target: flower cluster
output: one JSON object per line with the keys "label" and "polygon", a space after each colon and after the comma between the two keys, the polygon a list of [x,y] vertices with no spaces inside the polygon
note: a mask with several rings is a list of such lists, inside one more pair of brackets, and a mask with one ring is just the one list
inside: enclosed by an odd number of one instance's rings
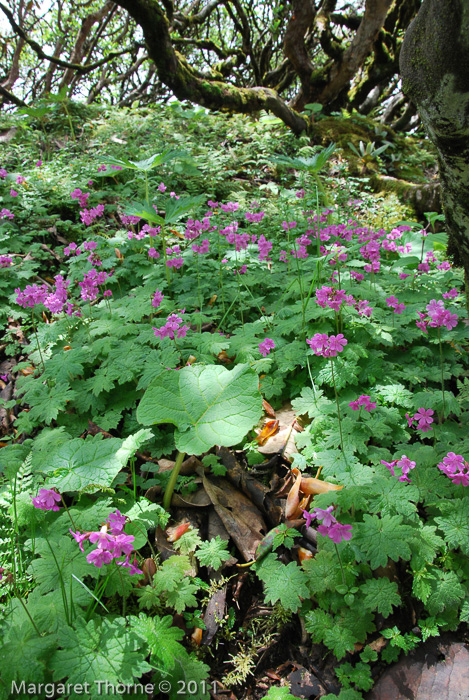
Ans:
{"label": "flower cluster", "polygon": [[[390,471],[393,476],[399,479],[399,481],[406,482],[410,482],[408,475],[411,469],[415,468],[416,464],[415,462],[410,460],[406,455],[402,455],[400,459],[395,460],[391,462],[386,462],[385,460],[381,460],[381,464],[385,465]],[[401,469],[401,476],[396,475],[395,471],[394,471],[396,467]]]}
{"label": "flower cluster", "polygon": [[166,266],[169,268],[174,267],[172,268],[178,269],[182,267],[184,263],[183,259],[181,255],[180,245],[175,245],[172,248],[167,246],[166,251],[167,256],[171,256],[166,260]]}
{"label": "flower cluster", "polygon": [[424,333],[428,333],[427,328],[429,326],[438,328],[444,326],[448,331],[457,326],[458,320],[457,314],[452,314],[450,310],[445,309],[445,305],[443,300],[438,300],[433,299],[426,307],[427,314],[421,312],[417,312],[420,320],[415,323]]}
{"label": "flower cluster", "polygon": [[62,500],[61,495],[52,489],[40,489],[36,497],[31,497],[34,507],[42,510],[46,510],[59,511],[60,509],[56,504]]}
{"label": "flower cluster", "polygon": [[35,284],[31,285],[27,285],[22,292],[20,288],[16,288],[15,291],[17,293],[16,302],[19,305],[24,308],[32,307],[44,303],[49,293],[49,290],[46,284],[40,285]]}
{"label": "flower cluster", "polygon": [[72,199],[78,199],[79,203],[82,208],[86,208],[90,194],[91,193],[84,193],[78,188],[77,188],[73,191],[72,191],[70,195]]}
{"label": "flower cluster", "polygon": [[13,265],[13,260],[11,256],[7,255],[0,255],[0,268],[7,267],[11,267],[9,266]]}
{"label": "flower cluster", "polygon": [[78,283],[81,288],[81,298],[86,301],[94,301],[98,296],[99,290],[99,286],[105,284],[106,281],[111,275],[103,271],[97,272],[95,268],[84,274],[83,281]]}
{"label": "flower cluster", "polygon": [[181,316],[177,316],[177,314],[172,314],[168,316],[165,325],[158,329],[153,327],[154,335],[162,339],[163,338],[168,337],[172,339],[184,337],[189,329],[189,325],[182,325],[182,318],[180,317],[184,314],[185,310],[184,308],[181,312]]}
{"label": "flower cluster", "polygon": [[353,411],[359,410],[363,406],[368,413],[373,409],[376,408],[377,404],[370,401],[370,396],[366,395],[361,395],[357,400],[349,402],[349,407],[351,407]]}
{"label": "flower cluster", "polygon": [[81,250],[74,241],[67,246],[64,249],[64,255],[68,257],[68,256],[73,255],[77,256],[81,254]]}
{"label": "flower cluster", "polygon": [[201,254],[207,254],[209,250],[209,241],[208,239],[204,239],[200,245],[196,244],[193,244],[192,247],[193,252],[200,255]]}
{"label": "flower cluster", "polygon": [[266,239],[264,235],[261,235],[257,243],[259,252],[258,258],[262,261],[265,260],[269,260],[269,254],[273,246],[273,244]]}
{"label": "flower cluster", "polygon": [[334,357],[343,350],[348,341],[342,334],[328,336],[327,334],[316,333],[311,339],[307,339],[306,341],[316,355],[324,357]]}
{"label": "flower cluster", "polygon": [[266,356],[271,353],[269,352],[275,348],[275,343],[272,339],[266,338],[265,340],[260,343],[259,342],[258,348],[259,346],[259,351],[263,357],[267,357]]}
{"label": "flower cluster", "polygon": [[354,304],[354,298],[352,295],[348,295],[342,290],[338,290],[333,287],[322,286],[324,287],[316,289],[316,303],[323,308],[327,306],[337,312],[338,312],[343,302],[344,303],[350,306]]}
{"label": "flower cluster", "polygon": [[453,452],[449,452],[437,466],[451,480],[453,484],[467,486],[469,485],[469,463],[465,461],[462,455],[457,455]]}
{"label": "flower cluster", "polygon": [[87,226],[91,225],[93,221],[97,218],[101,217],[104,213],[104,204],[100,204],[90,209],[85,209],[80,212],[80,217],[82,222]]}
{"label": "flower cluster", "polygon": [[418,422],[417,423],[416,429],[423,432],[427,432],[431,430],[431,423],[433,423],[433,417],[434,411],[430,409],[419,408],[417,412],[411,417],[406,412],[405,416],[408,422],[408,427],[413,427],[414,422]]}
{"label": "flower cluster", "polygon": [[316,508],[310,513],[304,510],[302,511],[308,528],[311,526],[311,522],[314,518],[322,522],[317,528],[317,532],[323,536],[328,536],[335,544],[339,544],[343,540],[347,541],[351,539],[352,535],[352,525],[340,524],[332,513],[334,507],[332,505],[325,509]]}
{"label": "flower cluster", "polygon": [[152,300],[151,304],[153,308],[158,308],[161,304],[162,301],[164,297],[163,293],[157,288],[157,289],[152,298]]}
{"label": "flower cluster", "polygon": [[129,574],[140,574],[143,572],[136,566],[135,554],[132,561],[134,535],[127,535],[123,532],[126,520],[126,518],[117,510],[110,514],[105,524],[101,527],[99,531],[85,532],[83,533],[70,531],[70,532],[79,545],[80,550],[84,553],[83,542],[87,540],[91,543],[97,545],[97,548],[89,553],[86,558],[88,562],[100,568],[104,565],[109,564],[114,560],[124,557],[124,561],[116,561],[117,565],[130,569]]}
{"label": "flower cluster", "polygon": [[0,219],[9,218],[7,219],[13,220],[14,218],[14,214],[9,210],[5,208],[2,208],[0,211]]}
{"label": "flower cluster", "polygon": [[405,304],[401,303],[400,304],[398,300],[395,296],[391,296],[386,299],[387,306],[394,309],[394,313],[399,314],[400,314],[406,309]]}

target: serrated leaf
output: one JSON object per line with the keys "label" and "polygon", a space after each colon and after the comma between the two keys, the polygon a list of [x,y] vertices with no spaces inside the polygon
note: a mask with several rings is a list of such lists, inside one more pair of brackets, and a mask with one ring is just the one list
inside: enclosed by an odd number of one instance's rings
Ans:
{"label": "serrated leaf", "polygon": [[360,591],[363,595],[362,603],[366,610],[371,611],[376,611],[387,618],[392,612],[393,606],[400,606],[401,600],[396,583],[384,577],[381,578],[370,579],[360,586]]}
{"label": "serrated leaf", "polygon": [[300,598],[304,598],[308,597],[307,577],[300,567],[294,561],[285,566],[271,553],[256,564],[256,573],[263,582],[265,586],[265,601],[273,604],[279,600],[283,608],[296,612],[302,603]]}
{"label": "serrated leaf", "polygon": [[363,523],[357,523],[354,527],[353,543],[360,553],[361,557],[368,560],[372,569],[386,565],[388,558],[397,561],[401,558],[405,560],[410,559],[411,551],[408,542],[410,538],[414,533],[414,529],[410,526],[402,524],[402,516],[384,515],[381,519],[376,515],[365,514]]}
{"label": "serrated leaf", "polygon": [[177,428],[175,432],[175,442],[178,451],[192,454],[200,454],[207,451],[215,445],[231,446],[239,442],[258,421],[262,413],[262,399],[258,387],[258,379],[256,373],[246,365],[238,365],[231,371],[217,365],[184,367],[178,372],[166,372],[155,379],[148,388],[137,410],[137,420],[144,425],[151,425],[157,423],[173,423]]}
{"label": "serrated leaf", "polygon": [[50,667],[53,672],[55,682],[66,678],[70,684],[89,683],[91,689],[90,698],[103,697],[99,682],[105,680],[115,686],[121,683],[133,684],[136,678],[151,670],[151,666],[145,661],[146,651],[142,646],[142,641],[139,635],[126,627],[126,620],[118,618],[111,621],[105,618],[93,619],[86,623],[82,618],[78,618],[75,623],[76,630],[70,627],[63,627],[59,634],[59,650],[54,653],[50,662]]}
{"label": "serrated leaf", "polygon": [[227,542],[221,539],[219,535],[208,541],[202,543],[197,550],[196,555],[197,558],[202,565],[211,567],[216,570],[220,568],[223,562],[228,560],[231,556],[227,550]]}
{"label": "serrated leaf", "polygon": [[132,629],[144,639],[150,650],[152,663],[163,667],[162,670],[169,670],[174,667],[177,659],[185,656],[186,652],[180,641],[184,635],[183,631],[180,628],[172,626],[172,616],[169,615],[161,618],[156,615],[151,618],[141,613],[138,617],[132,617]]}

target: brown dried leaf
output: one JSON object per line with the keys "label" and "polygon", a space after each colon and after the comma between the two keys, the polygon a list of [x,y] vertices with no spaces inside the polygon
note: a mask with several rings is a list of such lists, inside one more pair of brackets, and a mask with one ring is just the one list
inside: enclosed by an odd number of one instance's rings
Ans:
{"label": "brown dried leaf", "polygon": [[276,434],[279,430],[279,420],[273,420],[271,421],[267,421],[262,428],[255,439],[260,445],[264,445],[270,437]]}

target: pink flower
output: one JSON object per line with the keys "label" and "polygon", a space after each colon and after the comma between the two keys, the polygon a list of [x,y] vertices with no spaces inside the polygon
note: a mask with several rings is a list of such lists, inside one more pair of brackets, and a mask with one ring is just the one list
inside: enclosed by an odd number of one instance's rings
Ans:
{"label": "pink flower", "polygon": [[98,568],[100,568],[104,565],[111,563],[114,557],[112,552],[107,550],[101,549],[98,548],[89,553],[86,558],[88,563],[93,564]]}
{"label": "pink flower", "polygon": [[273,340],[268,338],[265,339],[265,340],[260,343],[259,342],[258,348],[259,346],[259,351],[263,357],[266,357],[269,353],[270,355],[270,350],[272,350],[275,348],[275,344]]}
{"label": "pink flower", "polygon": [[331,505],[325,509],[315,508],[312,512],[313,517],[317,518],[318,520],[322,521],[322,526],[329,527],[337,522],[336,518],[332,514],[335,507]]}
{"label": "pink flower", "polygon": [[370,396],[366,395],[361,395],[358,399],[349,403],[349,407],[350,407],[354,410],[359,410],[363,405],[368,413],[373,409],[376,408],[377,404],[370,401]]}
{"label": "pink flower", "polygon": [[[343,524],[336,522],[330,527],[328,529],[327,535],[334,543],[339,544],[342,540],[347,541],[352,538],[352,525]],[[318,532],[323,528],[324,526],[318,527]],[[324,534],[321,530],[320,534]]]}
{"label": "pink flower", "polygon": [[90,533],[88,532],[82,533],[78,532],[78,531],[74,533],[71,529],[69,531],[77,542],[82,553],[84,553],[83,544],[83,542],[87,540],[89,537]]}
{"label": "pink flower", "polygon": [[148,254],[150,258],[155,259],[159,258],[160,256],[159,252],[153,247],[152,247],[148,249]]}
{"label": "pink flower", "polygon": [[345,346],[348,342],[342,334],[339,334],[336,336],[331,335],[329,338],[329,342],[328,357],[335,357],[338,353],[342,352]]}
{"label": "pink flower", "polygon": [[453,484],[467,486],[469,485],[469,465],[467,461],[465,461],[462,455],[457,455],[453,452],[449,452],[437,466],[451,480]]}
{"label": "pink flower", "polygon": [[32,497],[32,502],[35,507],[42,510],[47,510],[58,511],[60,510],[56,503],[61,502],[61,495],[54,490],[40,489],[37,497]]}
{"label": "pink flower", "polygon": [[120,513],[120,512],[117,508],[115,512],[111,512],[107,519],[107,523],[109,524],[111,535],[118,535],[122,533],[126,522],[126,517]]}
{"label": "pink flower", "polygon": [[157,289],[152,298],[152,302],[151,303],[152,307],[157,308],[160,306],[162,301],[164,297],[163,293],[158,289]]}
{"label": "pink flower", "polygon": [[18,196],[18,192],[17,192],[12,188],[10,191],[10,196],[14,197]]}
{"label": "pink flower", "polygon": [[434,410],[430,409],[419,408],[417,412],[414,414],[413,418],[418,422],[417,429],[423,432],[427,432],[432,429],[430,426],[433,422],[433,418]]}
{"label": "pink flower", "polygon": [[24,176],[20,175],[18,175],[16,179],[16,184],[24,184],[26,183],[26,179]]}

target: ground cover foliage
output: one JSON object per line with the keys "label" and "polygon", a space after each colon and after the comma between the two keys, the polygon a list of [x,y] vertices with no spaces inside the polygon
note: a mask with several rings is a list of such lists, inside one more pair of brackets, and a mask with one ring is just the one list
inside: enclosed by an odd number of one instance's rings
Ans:
{"label": "ground cover foliage", "polygon": [[[295,138],[269,117],[256,122],[208,114],[176,104],[151,111],[112,113],[96,109],[74,115],[77,140],[69,139],[68,119],[46,126],[42,151],[38,147],[38,123],[34,116],[10,122],[18,128],[1,161],[0,240],[3,337],[1,489],[1,694],[9,698],[12,683],[51,684],[56,697],[79,697],[63,684],[89,683],[83,697],[100,697],[106,680],[123,697],[147,697],[142,688],[127,692],[123,686],[150,682],[170,697],[247,697],[289,698],[286,663],[313,664],[321,695],[349,700],[363,697],[382,668],[430,637],[468,622],[468,430],[467,334],[462,272],[445,259],[446,235],[435,231],[436,213],[417,223],[395,197],[381,198],[369,191],[367,178],[352,176],[342,150]],[[278,411],[287,404],[294,410],[296,451],[288,460],[279,447],[266,462],[254,430],[266,411]],[[368,161],[385,173],[385,154],[368,151]],[[217,527],[203,514],[212,509],[219,515]]]}

